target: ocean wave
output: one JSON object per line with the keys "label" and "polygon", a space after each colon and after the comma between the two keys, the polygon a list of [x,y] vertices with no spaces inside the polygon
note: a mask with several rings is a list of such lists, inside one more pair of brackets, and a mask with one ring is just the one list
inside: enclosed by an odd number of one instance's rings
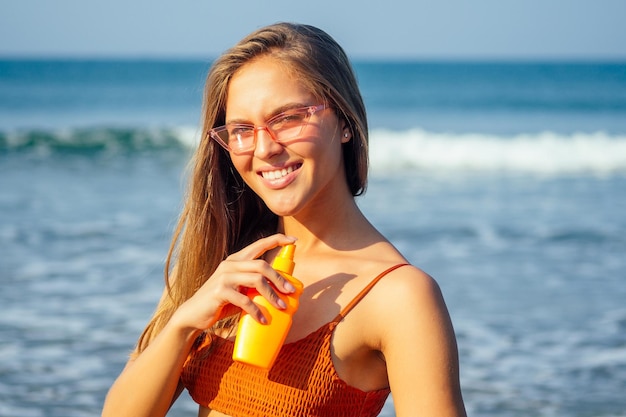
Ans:
{"label": "ocean wave", "polygon": [[86,128],[69,128],[53,130],[37,129],[0,132],[0,155],[4,153],[31,153],[43,156],[51,156],[69,154],[82,154],[87,155],[104,154],[116,154],[171,150],[183,150],[193,147],[197,142],[197,129],[188,127],[170,128],[123,128],[101,127],[90,127]]}
{"label": "ocean wave", "polygon": [[484,134],[458,134],[434,133],[419,129],[405,131],[374,130],[371,134],[370,151],[372,169],[385,171],[394,170],[465,171],[488,171],[521,172],[544,174],[592,173],[603,175],[626,172],[626,135],[611,135],[603,132],[587,133],[578,133],[567,135],[548,132],[510,136],[501,136]]}
{"label": "ocean wave", "polygon": [[[373,172],[421,171],[510,172],[534,173],[549,175],[585,173],[608,175],[626,172],[626,135],[610,134],[604,132],[565,134],[546,132],[508,136],[484,134],[430,132],[422,129],[412,129],[401,131],[374,129],[370,135],[370,159]],[[48,157],[70,154],[88,155],[140,153],[193,150],[199,141],[199,129],[192,127],[162,128],[121,128],[93,127],[55,130],[31,130],[0,132],[0,154],[27,153]]]}

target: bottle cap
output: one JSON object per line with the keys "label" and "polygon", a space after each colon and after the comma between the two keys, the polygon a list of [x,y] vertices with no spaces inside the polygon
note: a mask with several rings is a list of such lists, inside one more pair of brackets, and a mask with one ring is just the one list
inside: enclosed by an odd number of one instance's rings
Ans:
{"label": "bottle cap", "polygon": [[295,244],[289,244],[282,247],[280,251],[274,260],[272,266],[275,270],[283,272],[292,275],[295,264],[293,260],[295,249]]}

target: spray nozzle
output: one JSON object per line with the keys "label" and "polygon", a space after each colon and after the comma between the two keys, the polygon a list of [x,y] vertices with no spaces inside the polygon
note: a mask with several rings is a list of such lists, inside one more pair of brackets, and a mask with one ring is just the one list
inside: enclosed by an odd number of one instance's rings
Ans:
{"label": "spray nozzle", "polygon": [[289,244],[282,247],[273,262],[272,266],[275,270],[283,272],[292,275],[295,264],[293,261],[295,250],[295,244]]}

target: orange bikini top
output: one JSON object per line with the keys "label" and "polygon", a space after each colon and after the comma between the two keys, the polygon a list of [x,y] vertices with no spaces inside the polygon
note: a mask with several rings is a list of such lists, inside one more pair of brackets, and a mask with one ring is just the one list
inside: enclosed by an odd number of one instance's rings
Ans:
{"label": "orange bikini top", "polygon": [[197,340],[183,368],[182,381],[194,401],[201,405],[234,417],[305,416],[378,416],[390,392],[389,388],[366,392],[349,385],[336,374],[331,355],[331,336],[336,326],[382,277],[405,264],[398,264],[384,271],[371,281],[341,312],[336,318],[302,339],[283,346],[273,367],[269,371],[232,361],[233,342],[219,337],[211,337],[206,333]]}

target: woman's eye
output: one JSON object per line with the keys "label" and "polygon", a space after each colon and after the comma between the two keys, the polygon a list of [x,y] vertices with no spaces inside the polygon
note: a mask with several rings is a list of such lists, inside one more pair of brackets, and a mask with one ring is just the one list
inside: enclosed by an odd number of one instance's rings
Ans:
{"label": "woman's eye", "polygon": [[254,128],[251,126],[247,126],[244,125],[240,126],[236,126],[229,130],[229,135],[232,136],[247,136],[253,134]]}
{"label": "woman's eye", "polygon": [[288,125],[297,123],[301,123],[305,118],[305,114],[299,113],[286,113],[281,115],[280,115],[271,122],[272,126],[277,126]]}

